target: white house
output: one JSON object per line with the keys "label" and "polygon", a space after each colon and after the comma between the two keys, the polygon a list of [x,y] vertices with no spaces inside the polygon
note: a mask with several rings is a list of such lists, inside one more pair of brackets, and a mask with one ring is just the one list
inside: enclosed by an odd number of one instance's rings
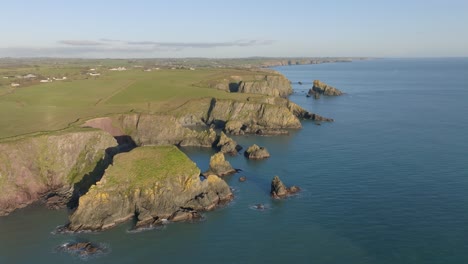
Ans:
{"label": "white house", "polygon": [[53,77],[53,81],[54,80],[58,81],[65,80],[68,78],[65,76],[61,78],[57,78]]}
{"label": "white house", "polygon": [[22,77],[26,79],[36,78],[37,76],[32,74],[28,74]]}
{"label": "white house", "polygon": [[53,81],[49,78],[45,79],[40,80],[41,83],[46,83],[51,82]]}
{"label": "white house", "polygon": [[193,71],[196,69],[192,67],[189,69]]}
{"label": "white house", "polygon": [[111,71],[124,71],[128,70],[124,67],[117,67],[119,68],[114,68],[108,69]]}
{"label": "white house", "polygon": [[89,73],[90,76],[99,76],[102,74],[98,73]]}
{"label": "white house", "polygon": [[3,79],[8,79],[9,77],[8,76],[4,76]]}
{"label": "white house", "polygon": [[17,87],[21,85],[17,83],[11,83],[11,87]]}

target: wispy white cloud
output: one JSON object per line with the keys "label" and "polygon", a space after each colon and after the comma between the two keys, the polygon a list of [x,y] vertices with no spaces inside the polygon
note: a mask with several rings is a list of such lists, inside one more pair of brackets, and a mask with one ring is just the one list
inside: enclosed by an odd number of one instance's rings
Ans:
{"label": "wispy white cloud", "polygon": [[269,45],[275,42],[271,40],[235,40],[237,41],[223,42],[166,42],[144,41],[131,41],[125,42],[129,45],[139,45],[143,46],[146,45],[150,45],[158,47],[184,48],[205,48],[228,47],[243,47],[263,45]]}
{"label": "wispy white cloud", "polygon": [[58,41],[59,44],[63,44],[73,46],[93,46],[104,45],[104,43],[95,41],[85,40],[62,40]]}
{"label": "wispy white cloud", "polygon": [[271,45],[275,41],[267,40],[241,40],[222,42],[170,42],[148,41],[127,41],[102,38],[97,41],[91,40],[59,40],[56,46],[40,47],[8,47],[0,48],[0,56],[25,57],[107,57],[105,56],[117,57],[142,56],[154,54],[162,54],[167,53],[172,54],[187,49],[203,49],[218,48],[241,47],[248,47],[264,45]]}

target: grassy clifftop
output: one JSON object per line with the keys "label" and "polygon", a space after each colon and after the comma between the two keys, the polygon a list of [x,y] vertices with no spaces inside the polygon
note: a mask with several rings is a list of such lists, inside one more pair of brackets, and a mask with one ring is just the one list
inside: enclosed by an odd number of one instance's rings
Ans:
{"label": "grassy clifftop", "polygon": [[190,160],[186,155],[174,146],[154,146],[152,147],[142,147],[132,150],[131,153],[123,153],[114,157],[114,164],[107,169],[105,181],[107,186],[125,186],[125,188],[136,188],[149,187],[157,181],[165,180],[169,177],[174,177],[182,175],[198,175],[200,172],[195,163]]}
{"label": "grassy clifftop", "polygon": [[[248,70],[219,69],[211,68],[191,70],[181,69],[163,69],[146,72],[141,69],[131,69],[119,72],[111,71],[104,67],[95,68],[102,75],[98,77],[89,77],[85,72],[77,75],[81,78],[73,79],[72,73],[76,73],[77,69],[70,68],[70,79],[63,81],[56,81],[49,83],[37,83],[27,86],[21,86],[14,89],[8,86],[8,92],[0,93],[0,138],[8,137],[40,131],[46,131],[62,129],[79,120],[108,115],[114,113],[122,113],[134,111],[139,112],[156,113],[169,112],[190,100],[200,98],[209,97],[229,99],[245,99],[250,95],[238,93],[231,93],[211,88],[207,85],[199,85],[204,80],[210,80],[235,75],[252,75],[252,71]],[[42,75],[46,76],[47,71],[41,69]],[[10,78],[5,80],[10,82]]]}

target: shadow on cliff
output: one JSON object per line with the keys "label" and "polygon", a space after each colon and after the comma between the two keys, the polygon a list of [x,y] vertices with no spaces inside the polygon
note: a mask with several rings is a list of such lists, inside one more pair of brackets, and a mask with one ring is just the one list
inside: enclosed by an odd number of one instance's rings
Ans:
{"label": "shadow on cliff", "polygon": [[229,90],[231,93],[238,92],[239,90],[239,85],[240,87],[239,83],[232,82],[230,83],[229,84]]}
{"label": "shadow on cliff", "polygon": [[72,210],[78,207],[79,197],[87,193],[91,186],[96,184],[103,176],[106,170],[113,162],[113,157],[119,153],[128,152],[138,146],[130,136],[124,135],[126,136],[119,136],[115,137],[118,143],[117,147],[112,147],[105,150],[105,154],[104,158],[99,161],[94,168],[90,173],[84,175],[82,179],[78,182],[74,184],[73,188],[73,192],[71,197],[67,204],[68,209]]}

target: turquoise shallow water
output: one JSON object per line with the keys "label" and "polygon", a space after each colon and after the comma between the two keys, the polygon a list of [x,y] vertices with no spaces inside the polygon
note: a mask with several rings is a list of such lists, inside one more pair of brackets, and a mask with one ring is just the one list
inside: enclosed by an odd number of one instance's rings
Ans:
{"label": "turquoise shallow water", "polygon": [[[336,119],[334,123],[317,126],[311,122],[303,122],[303,129],[292,132],[289,136],[269,137],[246,136],[235,138],[242,146],[256,143],[267,147],[273,157],[264,161],[249,161],[241,156],[229,158],[234,167],[244,169],[242,173],[225,178],[235,190],[236,199],[228,206],[218,211],[206,213],[206,220],[199,223],[179,223],[169,225],[160,230],[153,230],[137,233],[127,233],[129,225],[122,225],[115,229],[97,234],[51,234],[55,227],[66,222],[66,211],[51,211],[35,206],[18,211],[7,217],[0,218],[0,263],[84,263],[82,259],[54,251],[54,247],[62,243],[84,238],[107,245],[110,253],[86,260],[86,263],[184,263],[188,261],[196,263],[282,263],[286,262],[307,263],[468,263],[468,59],[387,59],[333,64],[290,66],[275,68],[294,82],[302,81],[304,85],[293,84],[295,92],[289,99],[312,111]],[[304,189],[298,196],[282,201],[272,201],[268,196],[270,180],[275,175],[279,175],[287,185],[298,185]],[[345,91],[347,95],[317,100],[304,97],[313,79],[319,79]],[[203,170],[207,168],[211,150],[187,148],[183,149]],[[249,208],[256,203],[266,203],[267,210],[259,211]],[[247,182],[240,183],[236,180],[242,175],[248,176]]]}

